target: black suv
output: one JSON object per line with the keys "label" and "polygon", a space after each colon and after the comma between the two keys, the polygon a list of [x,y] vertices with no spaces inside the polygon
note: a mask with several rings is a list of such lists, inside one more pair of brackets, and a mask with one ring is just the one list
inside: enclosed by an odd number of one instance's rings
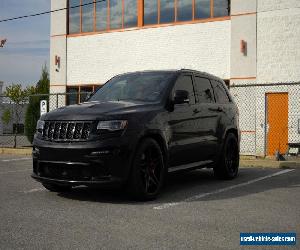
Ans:
{"label": "black suv", "polygon": [[240,136],[238,122],[238,110],[223,81],[216,77],[206,73],[183,69],[179,70],[137,72],[118,75],[110,80],[84,103],[60,108],[45,115],[38,121],[36,133],[33,144],[33,178],[41,182],[47,190],[61,192],[69,190],[74,186],[83,185],[89,186],[118,184],[126,187],[136,198],[145,199],[152,199],[156,197],[164,182],[167,172],[179,171],[204,167],[212,167],[217,178],[231,179],[237,176],[239,163],[239,146]]}

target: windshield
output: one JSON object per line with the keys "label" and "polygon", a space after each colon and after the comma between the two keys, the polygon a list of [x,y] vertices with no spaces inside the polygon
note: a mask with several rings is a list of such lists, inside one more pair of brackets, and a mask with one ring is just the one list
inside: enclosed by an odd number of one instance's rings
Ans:
{"label": "windshield", "polygon": [[88,101],[123,101],[121,100],[128,101],[155,102],[160,101],[169,81],[175,73],[167,72],[143,72],[141,73],[134,73],[123,75],[117,76],[113,78],[109,81],[91,97]]}

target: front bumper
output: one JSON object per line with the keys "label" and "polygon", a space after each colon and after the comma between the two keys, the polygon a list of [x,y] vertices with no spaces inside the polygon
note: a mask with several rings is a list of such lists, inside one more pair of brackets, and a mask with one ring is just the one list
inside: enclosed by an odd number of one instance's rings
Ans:
{"label": "front bumper", "polygon": [[93,180],[87,181],[89,180],[84,181],[68,180],[58,179],[54,179],[47,177],[42,177],[37,175],[37,174],[34,173],[30,175],[34,179],[42,183],[53,184],[64,186],[82,186],[80,185],[96,187],[99,186],[103,187],[104,186],[118,186],[122,185],[123,181],[121,179],[109,177],[101,179],[102,180]]}
{"label": "front bumper", "polygon": [[31,176],[36,180],[43,183],[62,185],[73,186],[85,185],[86,186],[118,185],[123,183],[128,179],[132,158],[137,140],[133,135],[125,137],[119,137],[98,141],[91,141],[76,143],[58,143],[46,141],[35,138],[33,145],[33,172]]}

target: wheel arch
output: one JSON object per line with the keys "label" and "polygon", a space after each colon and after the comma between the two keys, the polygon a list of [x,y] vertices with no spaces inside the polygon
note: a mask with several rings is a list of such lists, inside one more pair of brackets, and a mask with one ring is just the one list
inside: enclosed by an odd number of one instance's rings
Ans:
{"label": "wheel arch", "polygon": [[235,135],[238,141],[238,147],[240,151],[240,133],[238,129],[234,127],[230,127],[228,128],[227,128],[222,137],[222,140],[220,144],[219,143],[219,148],[216,155],[216,161],[219,161],[217,160],[221,157],[223,150],[225,141],[227,136],[231,133]]}
{"label": "wheel arch", "polygon": [[238,141],[240,141],[240,134],[238,129],[233,127],[231,127],[227,129],[224,134],[222,140],[223,138],[223,142],[224,141],[229,133],[231,133],[235,135]]}
{"label": "wheel arch", "polygon": [[143,134],[139,139],[138,143],[136,144],[138,145],[144,140],[147,138],[150,138],[156,141],[160,147],[162,152],[165,165],[166,166],[167,166],[169,158],[168,155],[168,147],[164,136],[160,131],[156,131],[157,130],[153,131],[148,131]]}

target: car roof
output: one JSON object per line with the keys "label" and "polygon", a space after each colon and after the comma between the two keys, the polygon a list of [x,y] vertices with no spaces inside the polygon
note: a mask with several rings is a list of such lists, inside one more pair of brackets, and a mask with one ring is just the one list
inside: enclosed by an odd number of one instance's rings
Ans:
{"label": "car roof", "polygon": [[206,72],[196,70],[190,69],[186,69],[184,68],[179,71],[183,72],[187,72],[196,74],[200,74],[201,76],[205,76],[210,79],[223,82],[224,81],[220,78],[214,75],[210,74]]}
{"label": "car roof", "polygon": [[119,76],[124,75],[138,73],[156,73],[154,72],[163,73],[168,73],[185,72],[189,73],[200,74],[201,76],[205,76],[210,79],[223,82],[224,81],[220,78],[214,75],[201,71],[190,69],[183,68],[181,69],[174,69],[156,70],[146,70],[142,71],[128,72],[123,74],[119,74]]}

